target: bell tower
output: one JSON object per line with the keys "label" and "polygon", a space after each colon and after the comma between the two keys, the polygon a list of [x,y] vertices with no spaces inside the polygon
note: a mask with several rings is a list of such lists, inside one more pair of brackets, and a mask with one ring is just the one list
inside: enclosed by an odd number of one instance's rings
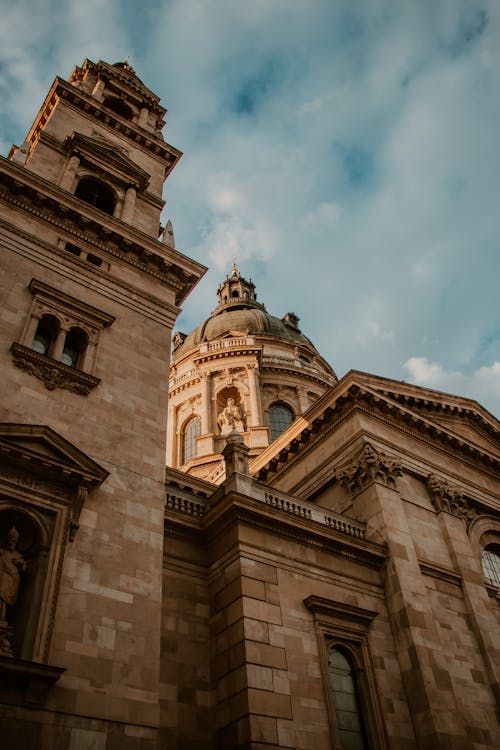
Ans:
{"label": "bell tower", "polygon": [[[155,748],[159,723],[161,608],[165,489],[166,400],[172,327],[184,300],[206,269],[175,249],[171,223],[159,241],[163,182],[182,155],[162,138],[165,110],[127,62],[111,64],[86,60],[65,80],[56,78],[22,146],[13,146],[7,159],[0,156],[0,294],[2,301],[0,342],[0,549],[9,549],[23,567],[13,595],[1,610],[0,635],[2,738],[7,747],[122,748],[133,735],[137,750]],[[29,710],[34,706],[45,709],[37,714],[44,730]],[[14,527],[17,531],[15,542],[8,535]]]}
{"label": "bell tower", "polygon": [[68,81],[56,78],[22,147],[13,147],[10,157],[13,161],[24,165],[31,171],[114,217],[135,227],[154,237],[158,237],[161,211],[163,207],[162,190],[164,181],[180,158],[182,154],[163,140],[162,131],[166,109],[159,104],[159,98],[145,86],[127,62],[120,62],[110,65],[102,61],[96,64],[86,59],[82,66],[75,66]]}

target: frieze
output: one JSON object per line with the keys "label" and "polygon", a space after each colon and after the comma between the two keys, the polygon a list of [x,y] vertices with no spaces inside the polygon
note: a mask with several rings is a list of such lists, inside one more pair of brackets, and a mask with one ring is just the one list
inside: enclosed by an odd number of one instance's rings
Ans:
{"label": "frieze", "polygon": [[72,494],[68,489],[60,486],[54,482],[50,482],[40,478],[32,473],[20,473],[4,466],[0,466],[0,479],[23,488],[27,488],[51,497],[55,496],[62,500],[70,501]]}
{"label": "frieze", "polygon": [[337,476],[342,485],[354,496],[365,489],[373,483],[378,482],[388,487],[395,488],[395,481],[397,477],[402,475],[402,466],[400,462],[389,457],[376,449],[368,442],[364,442],[363,446],[359,454],[348,464],[337,471]]}
{"label": "frieze", "polygon": [[91,389],[95,388],[101,381],[100,379],[64,364],[44,355],[34,351],[18,343],[14,343],[11,347],[15,365],[21,369],[43,381],[45,386],[49,390],[60,388],[68,390],[75,394],[87,396]]}
{"label": "frieze", "polygon": [[450,484],[445,480],[431,473],[427,479],[427,486],[432,504],[437,513],[444,511],[464,520],[468,527],[474,518],[478,515],[478,511],[471,500],[465,497],[460,489]]}

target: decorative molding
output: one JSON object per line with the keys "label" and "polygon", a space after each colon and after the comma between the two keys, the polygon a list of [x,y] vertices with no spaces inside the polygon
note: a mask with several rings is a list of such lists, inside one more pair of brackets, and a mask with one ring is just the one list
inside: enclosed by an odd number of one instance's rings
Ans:
{"label": "decorative molding", "polygon": [[364,490],[373,483],[377,482],[394,489],[396,477],[403,475],[401,462],[390,458],[383,453],[375,449],[369,442],[365,441],[361,450],[347,465],[337,471],[337,476],[341,483],[353,496]]}
{"label": "decorative molding", "polygon": [[14,163],[0,157],[0,198],[11,204],[70,235],[78,237],[91,244],[96,244],[101,241],[105,250],[137,269],[173,287],[176,293],[175,305],[181,304],[206,269],[200,264],[185,257],[141,231],[83,202],[67,191]]}
{"label": "decorative molding", "polygon": [[1,653],[0,658],[0,674],[2,686],[8,689],[16,688],[19,684],[25,689],[24,700],[25,705],[35,708],[41,708],[45,706],[48,692],[50,688],[66,670],[63,668],[10,657]]}
{"label": "decorative molding", "polygon": [[422,574],[461,588],[463,579],[461,575],[450,569],[442,567],[428,561],[420,560],[419,565]]}
{"label": "decorative molding", "polygon": [[357,623],[367,630],[377,615],[377,611],[365,609],[354,605],[329,599],[315,595],[311,595],[303,601],[308,610],[315,615],[326,616],[336,619],[346,620]]}
{"label": "decorative molding", "polygon": [[427,480],[427,486],[432,504],[436,512],[446,512],[464,520],[468,527],[472,521],[478,514],[478,510],[473,502],[469,499],[465,497],[460,489],[450,484],[445,480],[440,478],[434,474],[429,474]]}
{"label": "decorative molding", "polygon": [[18,343],[13,343],[11,347],[15,365],[21,369],[43,381],[48,390],[59,388],[68,390],[72,393],[85,396],[100,383],[101,379],[83,372],[35,351]]}

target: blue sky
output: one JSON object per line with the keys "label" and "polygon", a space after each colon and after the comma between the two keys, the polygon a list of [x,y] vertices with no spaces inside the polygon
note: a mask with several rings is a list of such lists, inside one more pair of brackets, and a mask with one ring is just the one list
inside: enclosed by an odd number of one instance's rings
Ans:
{"label": "blue sky", "polygon": [[340,375],[354,368],[475,398],[493,413],[500,414],[500,228],[499,215],[500,147],[500,3],[496,0],[234,0],[172,0],[145,2],[142,10],[134,0],[21,0],[3,8],[0,32],[0,151],[5,155],[12,143],[21,143],[55,75],[67,76],[86,57],[114,62],[128,56],[141,79],[158,94],[169,111],[164,137],[186,154],[167,182],[165,218],[172,218],[178,248],[209,266],[210,271],[186,303],[178,326],[188,332],[216,306],[215,288],[235,257],[243,274],[254,278],[260,300],[277,316],[294,310],[302,328]]}

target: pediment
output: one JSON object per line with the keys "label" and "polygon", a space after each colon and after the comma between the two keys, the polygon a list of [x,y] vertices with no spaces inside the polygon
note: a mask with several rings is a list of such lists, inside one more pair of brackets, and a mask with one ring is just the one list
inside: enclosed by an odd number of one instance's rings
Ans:
{"label": "pediment", "polygon": [[430,389],[390,380],[369,375],[365,378],[359,378],[359,382],[375,390],[383,398],[388,399],[388,403],[395,402],[400,406],[427,421],[433,423],[438,427],[490,452],[499,452],[500,444],[500,422],[476,401]]}
{"label": "pediment", "polygon": [[67,482],[80,484],[90,488],[100,485],[108,475],[107,471],[75,446],[49,427],[42,425],[31,425],[7,423],[0,423],[0,454],[5,460],[26,463],[39,472],[49,474]]}
{"label": "pediment", "polygon": [[401,423],[407,429],[422,431],[437,441],[469,456],[473,455],[482,463],[496,467],[500,466],[500,423],[495,417],[473,400],[356,371],[350,371],[330,389],[307,411],[297,419],[250,464],[250,471],[263,481],[288,471],[292,464],[301,460],[302,451],[308,451],[312,440],[318,441],[324,431],[331,431],[331,426],[345,410],[357,405],[377,417],[390,418]]}
{"label": "pediment", "polygon": [[118,145],[100,136],[88,136],[75,131],[67,140],[67,147],[69,151],[78,153],[105,170],[118,172],[122,178],[132,179],[144,189],[151,178],[149,174],[128,157]]}

